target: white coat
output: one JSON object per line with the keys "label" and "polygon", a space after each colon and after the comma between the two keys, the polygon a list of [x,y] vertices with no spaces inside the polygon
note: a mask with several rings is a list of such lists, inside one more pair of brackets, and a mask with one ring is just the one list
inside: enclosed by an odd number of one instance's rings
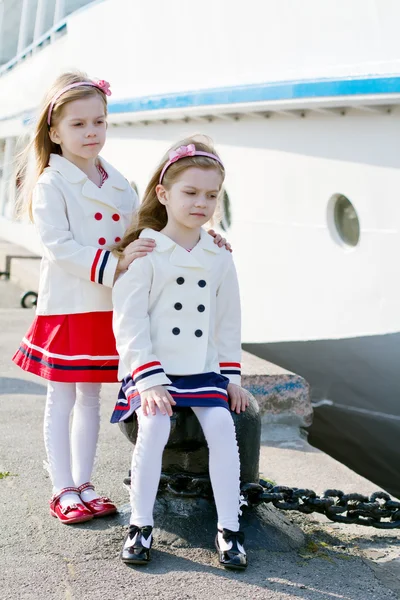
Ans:
{"label": "white coat", "polygon": [[215,244],[212,237],[202,229],[199,243],[189,252],[162,233],[146,228],[139,237],[153,238],[156,242],[156,248],[146,256],[132,262],[127,272],[118,279],[112,291],[114,309],[113,326],[120,358],[119,379],[131,374],[139,393],[153,386],[171,383],[167,375],[187,375],[214,372],[227,376],[231,382],[240,385],[241,331],[240,299],[237,277],[231,253]]}
{"label": "white coat", "polygon": [[139,205],[137,195],[123,176],[104,160],[99,161],[109,176],[100,189],[75,165],[60,155],[51,154],[49,164],[40,177],[33,191],[33,213],[35,226],[43,246],[43,256],[41,264],[37,311],[37,315],[69,314],[112,310],[111,290],[118,260],[107,249],[122,237]]}

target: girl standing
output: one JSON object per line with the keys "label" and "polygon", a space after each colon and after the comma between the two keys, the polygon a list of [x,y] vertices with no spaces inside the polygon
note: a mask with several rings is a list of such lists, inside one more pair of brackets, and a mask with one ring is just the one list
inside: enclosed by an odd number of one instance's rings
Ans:
{"label": "girl standing", "polygon": [[[109,248],[120,241],[138,206],[137,194],[122,175],[99,155],[106,141],[107,98],[111,93],[108,82],[91,80],[84,74],[77,72],[61,75],[48,92],[40,111],[32,144],[35,150],[36,171],[32,181],[26,177],[22,194],[23,204],[33,220],[43,248],[36,318],[13,359],[21,368],[48,380],[47,398],[44,421],[44,436],[53,493],[50,503],[50,513],[67,525],[114,513],[117,507],[107,498],[99,496],[90,482],[96,450],[100,421],[100,383],[117,381],[118,355],[112,330],[112,306],[111,289],[115,280],[134,259],[152,251],[155,241],[143,238],[127,245],[119,258],[114,257]],[[217,235],[214,242],[221,244],[226,242]],[[71,433],[68,424],[73,410]]]}
{"label": "girl standing", "polygon": [[133,454],[131,472],[131,519],[120,558],[126,563],[143,564],[149,561],[152,541],[153,509],[160,477],[163,451],[169,436],[172,407],[189,406],[195,413],[203,429],[209,447],[211,480],[218,514],[218,527],[216,542],[220,563],[229,568],[244,569],[247,565],[243,533],[239,531],[240,473],[239,456],[234,426],[229,407],[237,412],[245,410],[248,404],[247,394],[240,386],[240,305],[237,278],[231,254],[215,246],[202,228],[213,216],[225,175],[223,164],[210,143],[189,139],[173,147],[157,168],[147,188],[135,223],[116,247],[120,254],[135,241],[150,237],[156,242],[155,251],[132,263],[126,273],[117,281],[113,291],[114,318],[113,323],[120,360],[119,376],[124,378],[121,391],[111,421],[117,422],[135,413],[139,424],[137,443]]}
{"label": "girl standing", "polygon": [[[25,203],[43,246],[37,309],[37,316],[13,358],[14,362],[23,369],[49,380],[44,422],[44,434],[49,470],[53,485],[53,496],[50,502],[50,513],[64,523],[77,523],[116,512],[116,507],[110,500],[97,494],[90,482],[100,425],[99,401],[101,383],[116,381],[118,357],[112,332],[112,313],[111,288],[116,277],[137,256],[152,248],[151,241],[129,246],[118,260],[106,249],[121,239],[134,211],[138,208],[138,198],[124,177],[98,155],[106,142],[107,96],[111,94],[108,82],[96,82],[79,73],[66,73],[58,78],[45,99],[37,122],[33,143],[36,159],[36,172],[34,186],[27,178],[25,185]],[[68,428],[72,409],[74,409],[71,433]]]}

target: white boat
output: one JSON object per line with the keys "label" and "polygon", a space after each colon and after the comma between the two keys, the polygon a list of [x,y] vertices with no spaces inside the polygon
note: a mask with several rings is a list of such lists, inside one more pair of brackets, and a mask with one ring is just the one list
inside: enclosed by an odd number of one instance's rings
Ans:
{"label": "white boat", "polygon": [[317,0],[248,0],[203,0],[199,6],[186,1],[80,0],[0,0],[0,237],[41,251],[30,225],[11,222],[15,197],[15,168],[12,161],[20,138],[29,139],[33,115],[47,86],[61,72],[75,67],[111,82],[109,138],[103,154],[143,191],[152,169],[170,143],[196,131],[213,137],[228,169],[223,226],[233,246],[242,290],[244,348],[304,375],[312,384],[317,416],[310,440],[399,496],[398,452],[393,448],[400,421],[398,369],[400,362],[400,283],[397,260],[400,255],[400,41],[398,34],[400,4],[395,0],[338,0],[328,3]]}

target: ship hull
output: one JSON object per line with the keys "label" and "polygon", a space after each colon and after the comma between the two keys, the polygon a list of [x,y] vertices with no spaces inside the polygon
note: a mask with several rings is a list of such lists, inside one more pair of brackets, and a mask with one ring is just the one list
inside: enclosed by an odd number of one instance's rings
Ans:
{"label": "ship hull", "polygon": [[245,344],[244,349],[265,359],[276,363],[303,376],[311,385],[314,414],[313,424],[309,429],[309,441],[316,446],[394,495],[400,498],[400,480],[399,476],[400,452],[399,444],[400,434],[400,334],[394,334],[335,340],[324,340],[267,344]]}

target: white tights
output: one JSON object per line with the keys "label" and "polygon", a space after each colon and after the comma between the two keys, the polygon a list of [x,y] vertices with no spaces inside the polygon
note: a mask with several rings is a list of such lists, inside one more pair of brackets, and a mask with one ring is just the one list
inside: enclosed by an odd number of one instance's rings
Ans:
{"label": "white tights", "polygon": [[[44,438],[50,474],[53,485],[53,493],[58,493],[63,487],[77,487],[90,481],[96,452],[100,423],[100,394],[101,384],[93,383],[65,383],[48,381],[47,398],[44,420]],[[85,500],[90,500],[98,495],[92,491],[87,490]],[[70,417],[73,409],[72,429],[70,434]]]}
{"label": "white tights", "polygon": [[[234,425],[232,418],[228,410],[222,407],[191,407],[200,423],[209,447],[209,470],[218,516],[218,527],[236,531],[240,528],[238,520],[240,497],[240,468],[239,455]],[[162,455],[170,433],[170,417],[164,415],[157,409],[156,415],[144,416],[141,407],[136,412],[139,422],[138,436],[132,459],[131,476],[131,505],[132,511],[130,523],[138,526],[153,525],[153,510],[161,473]]]}

